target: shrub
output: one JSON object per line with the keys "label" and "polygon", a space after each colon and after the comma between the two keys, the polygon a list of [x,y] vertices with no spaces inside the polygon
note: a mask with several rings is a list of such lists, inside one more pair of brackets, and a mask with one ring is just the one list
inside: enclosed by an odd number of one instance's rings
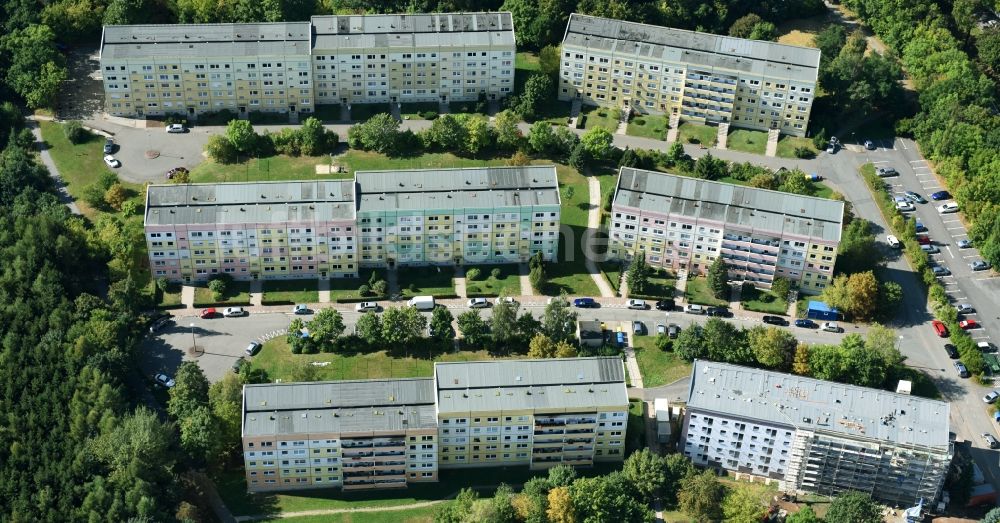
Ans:
{"label": "shrub", "polygon": [[363,284],[359,286],[358,291],[359,296],[364,297],[370,296],[372,294],[371,287],[367,284]]}
{"label": "shrub", "polygon": [[216,300],[220,300],[225,292],[227,284],[223,279],[214,279],[209,281],[208,286],[209,290],[213,293],[213,298]]}
{"label": "shrub", "polygon": [[477,285],[469,285],[467,288],[467,293],[477,294],[482,292],[481,288]]}
{"label": "shrub", "polygon": [[371,290],[375,295],[379,296],[383,296],[387,295],[388,291],[388,285],[386,281],[380,278],[371,285]]}
{"label": "shrub", "polygon": [[205,147],[206,152],[211,159],[220,164],[228,164],[236,162],[237,151],[227,137],[218,134],[210,137]]}
{"label": "shrub", "polygon": [[794,155],[798,158],[806,159],[815,157],[815,153],[812,149],[803,146],[799,146],[794,149]]}
{"label": "shrub", "polygon": [[160,278],[156,279],[155,283],[157,288],[162,292],[167,292],[169,285],[169,281],[165,278]]}
{"label": "shrub", "polygon": [[416,292],[418,288],[417,287],[415,283],[410,283],[408,286],[408,290],[411,292]]}
{"label": "shrub", "polygon": [[577,129],[581,129],[585,128],[586,121],[587,119],[587,115],[580,114],[577,118],[576,127]]}
{"label": "shrub", "polygon": [[502,272],[500,268],[493,268],[490,273],[490,277],[495,280],[499,280],[502,276]]}
{"label": "shrub", "polygon": [[439,113],[435,111],[428,110],[421,113],[420,114],[421,118],[425,119],[426,120],[434,120],[438,118],[439,117]]}
{"label": "shrub", "polygon": [[470,281],[475,281],[480,279],[482,275],[480,269],[476,268],[469,268],[466,273],[466,279]]}
{"label": "shrub", "polygon": [[71,143],[76,144],[84,142],[90,134],[87,130],[83,128],[81,122],[74,120],[64,123],[63,131],[65,136]]}
{"label": "shrub", "polygon": [[104,195],[104,200],[107,205],[116,211],[120,211],[127,198],[127,193],[123,186],[119,183],[116,183],[107,189]]}

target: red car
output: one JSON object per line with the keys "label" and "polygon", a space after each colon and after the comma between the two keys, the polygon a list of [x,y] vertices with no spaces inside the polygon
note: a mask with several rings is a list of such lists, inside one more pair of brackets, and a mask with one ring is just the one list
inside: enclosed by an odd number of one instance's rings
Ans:
{"label": "red car", "polygon": [[217,313],[216,309],[212,308],[207,308],[202,310],[200,316],[203,319],[211,319],[215,317]]}
{"label": "red car", "polygon": [[917,235],[916,238],[917,242],[922,245],[927,245],[931,243],[931,239],[926,235]]}
{"label": "red car", "polygon": [[938,320],[932,320],[932,326],[939,337],[943,338],[948,337],[949,332],[947,328],[944,323]]}
{"label": "red car", "polygon": [[979,328],[978,323],[972,319],[964,320],[959,322],[959,326],[964,330],[967,330]]}

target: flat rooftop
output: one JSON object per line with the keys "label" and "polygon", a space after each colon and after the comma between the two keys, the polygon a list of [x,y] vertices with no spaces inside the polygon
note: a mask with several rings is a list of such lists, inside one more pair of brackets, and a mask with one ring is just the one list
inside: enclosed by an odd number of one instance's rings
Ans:
{"label": "flat rooftop", "polygon": [[563,40],[564,47],[573,46],[632,56],[640,60],[666,61],[713,69],[720,68],[749,74],[807,82],[816,82],[821,53],[818,49],[718,35],[572,13]]}
{"label": "flat rooftop", "polygon": [[356,171],[355,176],[359,198],[359,212],[424,210],[429,209],[492,209],[506,207],[559,206],[560,200],[555,165],[542,166],[496,167],[449,169],[396,170],[390,171]]}
{"label": "flat rooftop", "polygon": [[319,52],[336,52],[341,49],[371,49],[464,46],[483,47],[515,45],[512,17],[510,12],[479,12],[474,13],[389,14],[367,15],[340,15],[314,16],[311,20],[315,38],[313,47]]}
{"label": "flat rooftop", "polygon": [[175,24],[127,25],[105,26],[102,34],[101,60],[119,60],[131,58],[157,57],[190,59],[195,58],[255,57],[297,55],[309,55],[311,42],[311,26],[309,22],[279,22],[269,23]]}
{"label": "flat rooftop", "polygon": [[896,444],[947,449],[949,445],[949,403],[891,392],[716,362],[696,360],[693,367],[687,404],[689,409],[769,422],[798,429]]}
{"label": "flat rooftop", "polygon": [[309,181],[150,185],[147,190],[145,226],[180,225],[280,223],[308,223],[320,221],[353,220],[355,216],[354,182],[349,180]]}
{"label": "flat rooftop", "polygon": [[668,213],[699,219],[719,221],[754,230],[782,233],[835,242],[840,242],[844,203],[833,200],[712,181],[660,172],[621,167],[613,204],[638,209],[644,212]]}

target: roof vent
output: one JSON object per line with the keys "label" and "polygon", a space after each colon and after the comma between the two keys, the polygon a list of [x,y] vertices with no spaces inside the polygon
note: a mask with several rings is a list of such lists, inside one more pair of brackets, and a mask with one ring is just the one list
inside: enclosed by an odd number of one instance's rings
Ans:
{"label": "roof vent", "polygon": [[516,381],[520,382],[522,379],[522,377],[520,376],[516,376],[515,379]]}

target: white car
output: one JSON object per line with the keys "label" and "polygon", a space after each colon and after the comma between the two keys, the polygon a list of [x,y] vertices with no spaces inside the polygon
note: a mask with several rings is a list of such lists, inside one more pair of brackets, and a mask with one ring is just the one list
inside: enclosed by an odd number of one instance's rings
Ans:
{"label": "white car", "polygon": [[470,308],[489,308],[489,301],[485,298],[472,298],[468,300],[467,305]]}
{"label": "white car", "polygon": [[377,312],[379,307],[377,302],[359,302],[355,307],[356,312],[367,312],[371,311],[373,312]]}
{"label": "white car", "polygon": [[307,315],[312,313],[311,309],[307,305],[303,304],[298,304],[294,306],[292,313],[296,315]]}
{"label": "white car", "polygon": [[988,404],[992,404],[1000,397],[1000,393],[994,390],[986,394],[983,398],[983,402]]}
{"label": "white car", "polygon": [[645,301],[640,299],[629,299],[627,302],[627,308],[635,310],[644,310],[648,307]]}
{"label": "white car", "polygon": [[951,202],[942,205],[938,207],[938,212],[942,214],[953,213],[958,212],[959,208],[958,204]]}
{"label": "white car", "polygon": [[167,388],[171,388],[175,385],[175,381],[167,375],[161,373],[155,375],[154,378],[157,383]]}
{"label": "white car", "polygon": [[821,330],[829,332],[841,332],[844,330],[835,322],[825,322],[820,325]]}
{"label": "white car", "polygon": [[658,335],[665,335],[667,331],[666,325],[662,324],[657,324],[656,329]]}
{"label": "white car", "polygon": [[106,165],[111,168],[116,168],[120,167],[121,163],[115,158],[111,155],[104,155],[103,159]]}
{"label": "white car", "polygon": [[505,303],[511,305],[517,304],[517,301],[512,297],[506,296],[508,297],[499,297],[495,298],[494,303],[499,306],[501,303]]}
{"label": "white car", "polygon": [[166,127],[166,133],[185,133],[186,130],[183,124],[171,124]]}
{"label": "white car", "polygon": [[707,313],[705,307],[695,304],[689,304],[684,309],[686,313],[691,314],[697,314],[699,315]]}
{"label": "white car", "polygon": [[971,304],[965,303],[960,303],[955,306],[956,311],[960,314],[967,314],[972,313],[976,310],[974,308]]}
{"label": "white car", "polygon": [[224,317],[241,317],[249,314],[247,311],[241,307],[229,307],[224,309],[223,313]]}
{"label": "white car", "polygon": [[907,212],[914,211],[915,209],[912,203],[904,197],[898,195],[895,199],[895,203],[896,209],[902,212]]}
{"label": "white car", "polygon": [[892,248],[897,249],[901,248],[902,245],[898,238],[892,235],[888,235],[886,238],[887,244]]}

